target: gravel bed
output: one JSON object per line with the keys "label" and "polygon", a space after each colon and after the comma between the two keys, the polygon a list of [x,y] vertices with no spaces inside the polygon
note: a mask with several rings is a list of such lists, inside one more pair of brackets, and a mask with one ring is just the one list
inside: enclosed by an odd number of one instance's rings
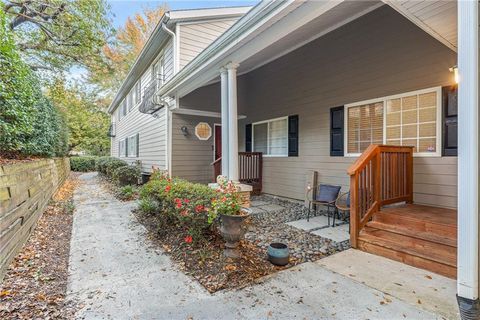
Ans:
{"label": "gravel bed", "polygon": [[[304,207],[303,203],[282,199],[266,195],[252,197],[251,201],[260,201],[284,207],[283,209],[261,212],[252,214],[252,220],[248,230],[245,236],[246,240],[253,243],[265,251],[271,242],[279,242],[286,243],[289,247],[290,252],[295,264],[317,260],[321,258],[350,248],[349,240],[338,243],[313,234],[304,230],[298,229],[286,224],[288,222],[307,218],[308,209]],[[317,213],[312,211],[311,216],[325,214],[325,212],[320,210]]]}

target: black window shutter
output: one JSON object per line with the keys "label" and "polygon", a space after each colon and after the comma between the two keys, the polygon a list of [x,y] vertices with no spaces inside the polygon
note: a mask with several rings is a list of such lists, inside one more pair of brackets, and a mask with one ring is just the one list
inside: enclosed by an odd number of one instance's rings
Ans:
{"label": "black window shutter", "polygon": [[457,85],[442,87],[442,97],[443,119],[443,147],[442,154],[445,156],[457,156],[457,145],[458,137],[457,139],[458,112],[457,89]]}
{"label": "black window shutter", "polygon": [[344,156],[344,105],[339,107],[331,108],[330,111],[330,156]]}
{"label": "black window shutter", "polygon": [[299,149],[298,147],[299,125],[299,119],[298,115],[293,115],[288,117],[288,156],[298,156]]}
{"label": "black window shutter", "polygon": [[137,133],[136,136],[136,157],[139,157],[139,133]]}
{"label": "black window shutter", "polygon": [[128,138],[125,138],[125,157],[128,157]]}
{"label": "black window shutter", "polygon": [[252,152],[252,124],[247,124],[245,127],[245,151],[248,152]]}

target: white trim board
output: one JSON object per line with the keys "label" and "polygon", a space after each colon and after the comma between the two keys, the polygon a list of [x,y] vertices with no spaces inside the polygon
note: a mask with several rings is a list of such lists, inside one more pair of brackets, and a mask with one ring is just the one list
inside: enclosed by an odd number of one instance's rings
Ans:
{"label": "white trim board", "polygon": [[[219,112],[207,111],[191,109],[181,108],[177,108],[172,110],[173,113],[178,114],[190,115],[208,117],[217,118],[221,118],[221,113]],[[238,115],[237,119],[239,120],[247,118],[245,115]]]}

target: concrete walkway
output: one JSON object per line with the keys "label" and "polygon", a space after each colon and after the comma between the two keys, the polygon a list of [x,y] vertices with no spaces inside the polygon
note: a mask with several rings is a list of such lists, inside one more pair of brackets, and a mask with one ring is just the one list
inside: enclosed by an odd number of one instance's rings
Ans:
{"label": "concrete walkway", "polygon": [[306,263],[263,279],[257,284],[241,290],[221,292],[211,295],[196,282],[176,269],[167,255],[160,250],[151,248],[144,228],[136,222],[130,211],[134,204],[119,202],[101,188],[95,173],[81,175],[83,183],[75,193],[74,199],[76,206],[72,236],[68,290],[68,298],[77,301],[82,308],[76,313],[78,319],[309,319],[440,319],[441,317],[354,280],[346,276],[323,267],[318,263]]}

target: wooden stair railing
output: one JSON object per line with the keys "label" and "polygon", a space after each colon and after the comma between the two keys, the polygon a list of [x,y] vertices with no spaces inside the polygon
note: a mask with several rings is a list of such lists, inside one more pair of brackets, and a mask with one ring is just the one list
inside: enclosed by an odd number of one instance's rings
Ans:
{"label": "wooden stair railing", "polygon": [[220,157],[213,162],[211,164],[213,167],[213,182],[216,182],[218,176],[221,175],[221,167],[222,167],[221,163],[222,157]]}
{"label": "wooden stair railing", "polygon": [[348,170],[350,177],[350,198],[351,202],[350,219],[350,238],[352,247],[357,249],[359,233],[372,218],[384,205],[402,202],[413,203],[413,147],[405,146],[375,145],[371,144]]}
{"label": "wooden stair railing", "polygon": [[[253,186],[253,194],[260,194],[262,189],[263,167],[263,154],[260,152],[238,152],[239,160],[239,182]],[[221,157],[210,164],[213,166],[213,181],[216,182],[216,178],[221,174],[221,161],[222,157]]]}

